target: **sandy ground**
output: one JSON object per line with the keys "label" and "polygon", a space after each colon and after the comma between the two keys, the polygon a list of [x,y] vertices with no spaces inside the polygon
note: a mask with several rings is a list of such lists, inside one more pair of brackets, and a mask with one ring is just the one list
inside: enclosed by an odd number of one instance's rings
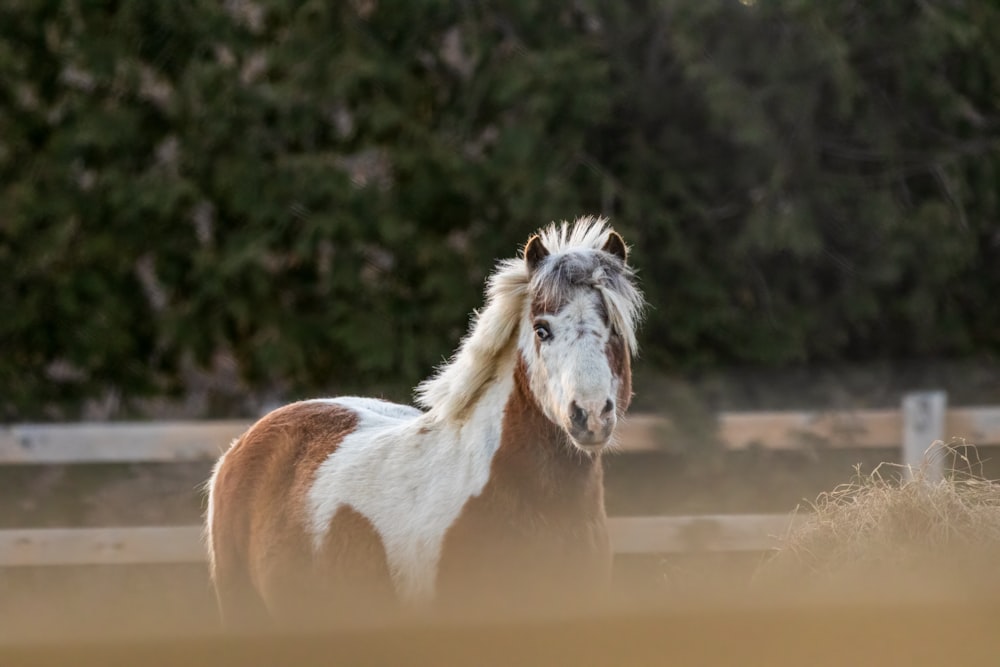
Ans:
{"label": "sandy ground", "polygon": [[566,610],[546,615],[495,618],[486,610],[457,619],[414,619],[306,632],[224,634],[216,626],[202,568],[191,566],[180,568],[96,568],[85,577],[55,570],[22,572],[21,590],[8,579],[0,614],[0,665],[22,666],[201,665],[523,665],[765,665],[769,667],[836,665],[996,665],[1000,651],[1000,595],[897,587],[840,587],[836,595],[804,596],[792,591],[739,591],[708,587],[654,602],[627,596],[600,608]]}
{"label": "sandy ground", "polygon": [[63,643],[0,649],[0,660],[9,665],[71,665],[107,667],[113,665],[184,665],[188,667],[230,665],[479,665],[574,665],[728,665],[780,667],[838,665],[953,665],[965,667],[996,664],[998,644],[994,631],[1000,618],[994,610],[968,607],[887,607],[876,608],[735,611],[721,610],[627,614],[537,624],[513,623],[465,627],[410,628],[307,636],[154,638],[143,640]]}

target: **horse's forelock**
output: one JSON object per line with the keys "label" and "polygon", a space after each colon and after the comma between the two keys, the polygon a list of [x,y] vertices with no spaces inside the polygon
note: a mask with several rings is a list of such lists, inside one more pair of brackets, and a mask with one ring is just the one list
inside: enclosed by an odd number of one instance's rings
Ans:
{"label": "horse's forelock", "polygon": [[533,312],[557,312],[581,289],[595,289],[600,295],[610,323],[626,340],[632,353],[636,352],[637,345],[635,331],[642,313],[644,299],[634,283],[634,273],[628,265],[616,256],[589,248],[561,252],[548,257],[538,268],[532,276],[530,287]]}

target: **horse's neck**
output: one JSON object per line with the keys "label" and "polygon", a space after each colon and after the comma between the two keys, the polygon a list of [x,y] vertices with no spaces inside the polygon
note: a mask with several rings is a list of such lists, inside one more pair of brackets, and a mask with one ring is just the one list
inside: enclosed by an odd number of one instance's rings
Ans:
{"label": "horse's neck", "polygon": [[[436,595],[444,605],[449,600],[489,600],[506,599],[521,604],[554,586],[559,596],[544,594],[545,599],[562,599],[568,594],[590,589],[590,583],[603,581],[609,560],[607,544],[600,461],[572,450],[564,432],[546,419],[532,397],[522,364],[511,363],[502,376],[507,384],[494,387],[505,390],[502,403],[479,403],[481,424],[490,423],[499,438],[490,444],[488,480],[480,492],[469,498],[446,535],[439,564]],[[469,452],[483,452],[484,442],[467,441]]]}
{"label": "horse's neck", "polygon": [[531,394],[524,364],[520,359],[514,368],[514,382],[504,409],[500,446],[494,457],[491,472],[491,482],[503,495],[516,496],[520,501],[538,508],[543,513],[569,513],[574,515],[598,512],[603,516],[603,471],[600,458],[576,450],[563,430],[555,425],[544,415]]}

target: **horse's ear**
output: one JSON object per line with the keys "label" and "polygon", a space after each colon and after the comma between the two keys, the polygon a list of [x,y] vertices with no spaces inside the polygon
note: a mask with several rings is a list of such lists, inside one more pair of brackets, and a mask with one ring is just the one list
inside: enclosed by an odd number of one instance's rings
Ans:
{"label": "horse's ear", "polygon": [[620,258],[623,262],[627,262],[627,247],[622,237],[613,230],[609,232],[608,238],[602,249],[604,251]]}
{"label": "horse's ear", "polygon": [[530,274],[534,273],[541,262],[549,255],[549,251],[544,245],[539,235],[536,234],[530,237],[524,249],[524,257]]}

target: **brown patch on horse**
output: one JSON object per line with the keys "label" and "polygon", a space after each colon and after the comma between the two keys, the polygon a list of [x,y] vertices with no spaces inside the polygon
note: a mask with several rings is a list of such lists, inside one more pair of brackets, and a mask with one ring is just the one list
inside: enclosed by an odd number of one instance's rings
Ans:
{"label": "brown patch on horse", "polygon": [[530,314],[533,319],[543,315],[557,313],[566,305],[564,301],[558,301],[549,299],[545,294],[537,294],[532,300],[530,306]]}
{"label": "brown patch on horse", "polygon": [[524,360],[519,358],[515,373],[515,386],[504,411],[501,444],[492,461],[489,481],[480,495],[469,500],[444,539],[437,581],[438,601],[446,608],[471,604],[514,606],[571,599],[605,585],[610,571],[610,553],[603,496],[603,470],[600,458],[576,451],[564,431],[546,418],[531,395]]}
{"label": "brown patch on horse", "polygon": [[315,591],[318,585],[324,596],[315,612],[321,614],[328,621],[335,620],[338,616],[356,619],[362,615],[372,615],[384,612],[395,603],[396,597],[384,545],[379,534],[369,519],[352,507],[347,505],[339,507],[332,519],[321,550],[322,557],[316,564],[309,584]]}
{"label": "brown patch on horse", "polygon": [[[357,415],[345,407],[319,402],[299,402],[275,410],[258,421],[228,450],[214,480],[212,530],[214,558],[213,579],[224,620],[245,615],[237,606],[248,603],[247,587],[254,589],[259,600],[276,616],[290,617],[309,606],[323,603],[325,595],[336,595],[336,591],[327,589],[325,581],[345,581],[358,563],[338,552],[322,563],[324,577],[317,577],[312,538],[307,528],[305,500],[319,466],[357,426]],[[342,536],[346,530],[362,545],[368,559],[379,549],[383,563],[386,556],[377,535],[365,518],[348,508],[335,516],[331,526]],[[385,576],[387,569],[376,561],[364,563],[364,575]]]}
{"label": "brown patch on horse", "polygon": [[617,415],[622,416],[629,407],[633,394],[629,352],[623,338],[613,331],[605,347],[605,352],[612,372],[619,380],[618,394],[616,398],[617,402]]}

